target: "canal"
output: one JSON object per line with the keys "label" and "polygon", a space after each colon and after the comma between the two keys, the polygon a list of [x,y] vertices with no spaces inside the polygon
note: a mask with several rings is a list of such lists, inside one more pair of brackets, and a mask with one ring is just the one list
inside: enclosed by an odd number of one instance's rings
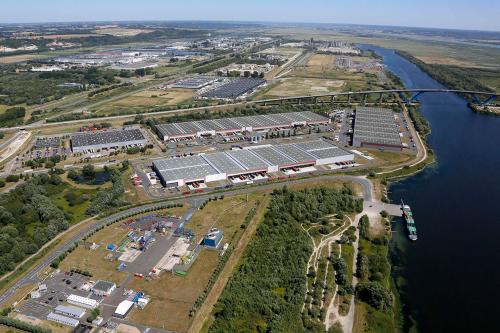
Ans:
{"label": "canal", "polygon": [[[416,321],[419,332],[500,332],[499,306],[500,290],[500,117],[476,114],[469,109],[465,100],[454,94],[425,94],[420,97],[421,111],[431,124],[432,132],[428,141],[437,158],[436,164],[413,176],[392,184],[389,190],[389,196],[392,202],[399,202],[402,197],[413,208],[419,240],[412,244],[404,237],[402,225],[395,226],[394,240],[397,256],[396,268],[400,280],[405,282],[400,288],[406,317]],[[407,88],[443,88],[443,86],[392,50],[363,45],[362,48],[371,49],[380,55],[388,69],[399,76]]]}

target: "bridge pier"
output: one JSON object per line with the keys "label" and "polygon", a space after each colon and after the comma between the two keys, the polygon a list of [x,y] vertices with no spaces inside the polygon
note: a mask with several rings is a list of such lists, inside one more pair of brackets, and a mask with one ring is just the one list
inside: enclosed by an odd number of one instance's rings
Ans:
{"label": "bridge pier", "polygon": [[363,97],[363,106],[366,105],[367,97],[368,94],[364,94]]}
{"label": "bridge pier", "polygon": [[383,93],[380,93],[379,99],[378,102],[381,103],[382,103],[383,99]]}
{"label": "bridge pier", "polygon": [[348,103],[351,103],[351,94],[349,94],[348,97]]}
{"label": "bridge pier", "polygon": [[331,98],[331,103],[333,104],[335,101],[335,95],[332,95]]}

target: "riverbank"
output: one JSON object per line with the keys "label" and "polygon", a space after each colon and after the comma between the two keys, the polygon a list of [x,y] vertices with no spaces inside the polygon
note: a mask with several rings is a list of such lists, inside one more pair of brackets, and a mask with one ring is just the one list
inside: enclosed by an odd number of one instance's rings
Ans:
{"label": "riverbank", "polygon": [[[500,180],[496,166],[500,163],[500,154],[494,154],[500,144],[498,132],[500,117],[487,117],[471,111],[466,101],[456,94],[425,94],[419,97],[420,111],[433,128],[427,139],[428,144],[439,162],[410,177],[405,177],[391,183],[388,193],[389,199],[395,202],[402,198],[412,207],[419,235],[418,242],[409,242],[403,233],[402,224],[394,223],[393,242],[401,256],[392,266],[398,278],[405,321],[404,331],[410,331],[414,319],[420,332],[455,332],[496,331],[499,325],[495,320],[496,301],[500,296],[499,288],[490,288],[488,294],[471,292],[470,285],[494,286],[500,275],[500,267],[490,263],[500,261],[497,236],[499,232],[497,200],[500,195]],[[383,56],[386,67],[400,77],[407,88],[416,89],[422,88],[443,89],[442,85],[413,64],[392,50],[369,46]]]}
{"label": "riverbank", "polygon": [[406,59],[417,66],[421,70],[426,73],[432,78],[450,89],[463,90],[471,90],[487,92],[494,92],[494,89],[480,82],[478,78],[483,78],[483,76],[497,76],[500,72],[492,70],[462,67],[449,65],[432,64],[428,64],[407,52],[399,50],[395,50],[396,54]]}

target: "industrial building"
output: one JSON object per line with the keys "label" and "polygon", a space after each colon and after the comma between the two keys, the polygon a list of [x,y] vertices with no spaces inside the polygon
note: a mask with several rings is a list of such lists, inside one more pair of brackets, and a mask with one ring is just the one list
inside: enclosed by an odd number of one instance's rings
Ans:
{"label": "industrial building", "polygon": [[323,140],[315,140],[296,144],[269,145],[253,146],[242,149],[176,158],[153,160],[153,168],[164,186],[169,187],[182,186],[188,183],[199,182],[211,182],[224,180],[230,177],[259,173],[273,173],[285,168],[331,164],[354,160],[354,154]]}
{"label": "industrial building", "polygon": [[79,324],[79,320],[51,312],[47,315],[47,320],[55,322],[60,324],[69,326],[73,327],[77,327]]}
{"label": "industrial building", "polygon": [[121,318],[121,319],[125,318],[130,311],[133,307],[135,303],[133,301],[127,300],[123,300],[125,301],[120,302],[115,311],[113,315],[114,317]]}
{"label": "industrial building", "polygon": [[214,248],[218,248],[223,238],[223,234],[222,230],[217,229],[213,227],[205,236],[203,240],[203,245],[207,247]]}
{"label": "industrial building", "polygon": [[380,148],[386,148],[396,150],[400,150],[404,147],[401,138],[399,127],[396,122],[396,116],[394,112],[389,109],[357,106],[354,122],[353,143],[353,147]]}
{"label": "industrial building", "polygon": [[75,134],[71,136],[71,148],[73,153],[80,152],[84,153],[91,152],[103,149],[117,149],[129,147],[142,146],[146,144],[147,140],[140,129],[136,128],[125,128],[125,129],[83,133]]}
{"label": "industrial building", "polygon": [[294,112],[262,115],[228,118],[164,124],[156,125],[156,129],[159,136],[166,141],[172,139],[191,138],[217,134],[224,135],[237,132],[250,132],[264,130],[288,128],[292,128],[296,126],[301,126],[321,124],[326,124],[330,123],[330,119],[310,111]]}
{"label": "industrial building", "polygon": [[85,314],[85,310],[81,308],[73,306],[70,306],[58,305],[54,310],[55,313],[74,318],[82,318]]}
{"label": "industrial building", "polygon": [[218,80],[217,79],[216,77],[206,76],[194,76],[196,77],[191,77],[182,79],[176,82],[169,87],[175,88],[192,89],[196,90],[200,89]]}
{"label": "industrial building", "polygon": [[239,78],[232,81],[217,88],[202,94],[201,97],[205,98],[218,99],[234,99],[240,97],[241,95],[249,93],[253,91],[258,87],[267,82],[263,79],[255,78]]}
{"label": "industrial building", "polygon": [[97,302],[99,301],[89,298],[80,296],[73,294],[72,294],[68,296],[67,301],[70,304],[89,309],[93,309],[97,307],[99,303]]}
{"label": "industrial building", "polygon": [[116,284],[112,282],[107,281],[99,280],[92,287],[92,292],[94,295],[101,296],[109,296],[116,288]]}

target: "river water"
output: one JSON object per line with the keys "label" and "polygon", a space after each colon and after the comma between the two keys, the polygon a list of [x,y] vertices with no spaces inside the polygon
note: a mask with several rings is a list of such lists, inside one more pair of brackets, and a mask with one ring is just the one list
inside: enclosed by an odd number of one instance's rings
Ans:
{"label": "river water", "polygon": [[[401,223],[395,227],[394,242],[399,254],[396,262],[398,274],[406,283],[399,288],[404,305],[404,312],[407,318],[405,330],[408,329],[409,317],[416,321],[419,332],[500,332],[500,117],[477,114],[469,109],[465,100],[454,94],[428,94],[420,96],[421,111],[431,125],[432,131],[428,141],[436,156],[438,162],[418,174],[391,185],[389,195],[391,201],[397,203],[403,198],[413,209],[419,238],[417,242],[411,244],[405,237]],[[382,56],[386,67],[400,77],[407,88],[444,88],[440,84],[392,50],[363,45],[362,48],[372,49]]]}

